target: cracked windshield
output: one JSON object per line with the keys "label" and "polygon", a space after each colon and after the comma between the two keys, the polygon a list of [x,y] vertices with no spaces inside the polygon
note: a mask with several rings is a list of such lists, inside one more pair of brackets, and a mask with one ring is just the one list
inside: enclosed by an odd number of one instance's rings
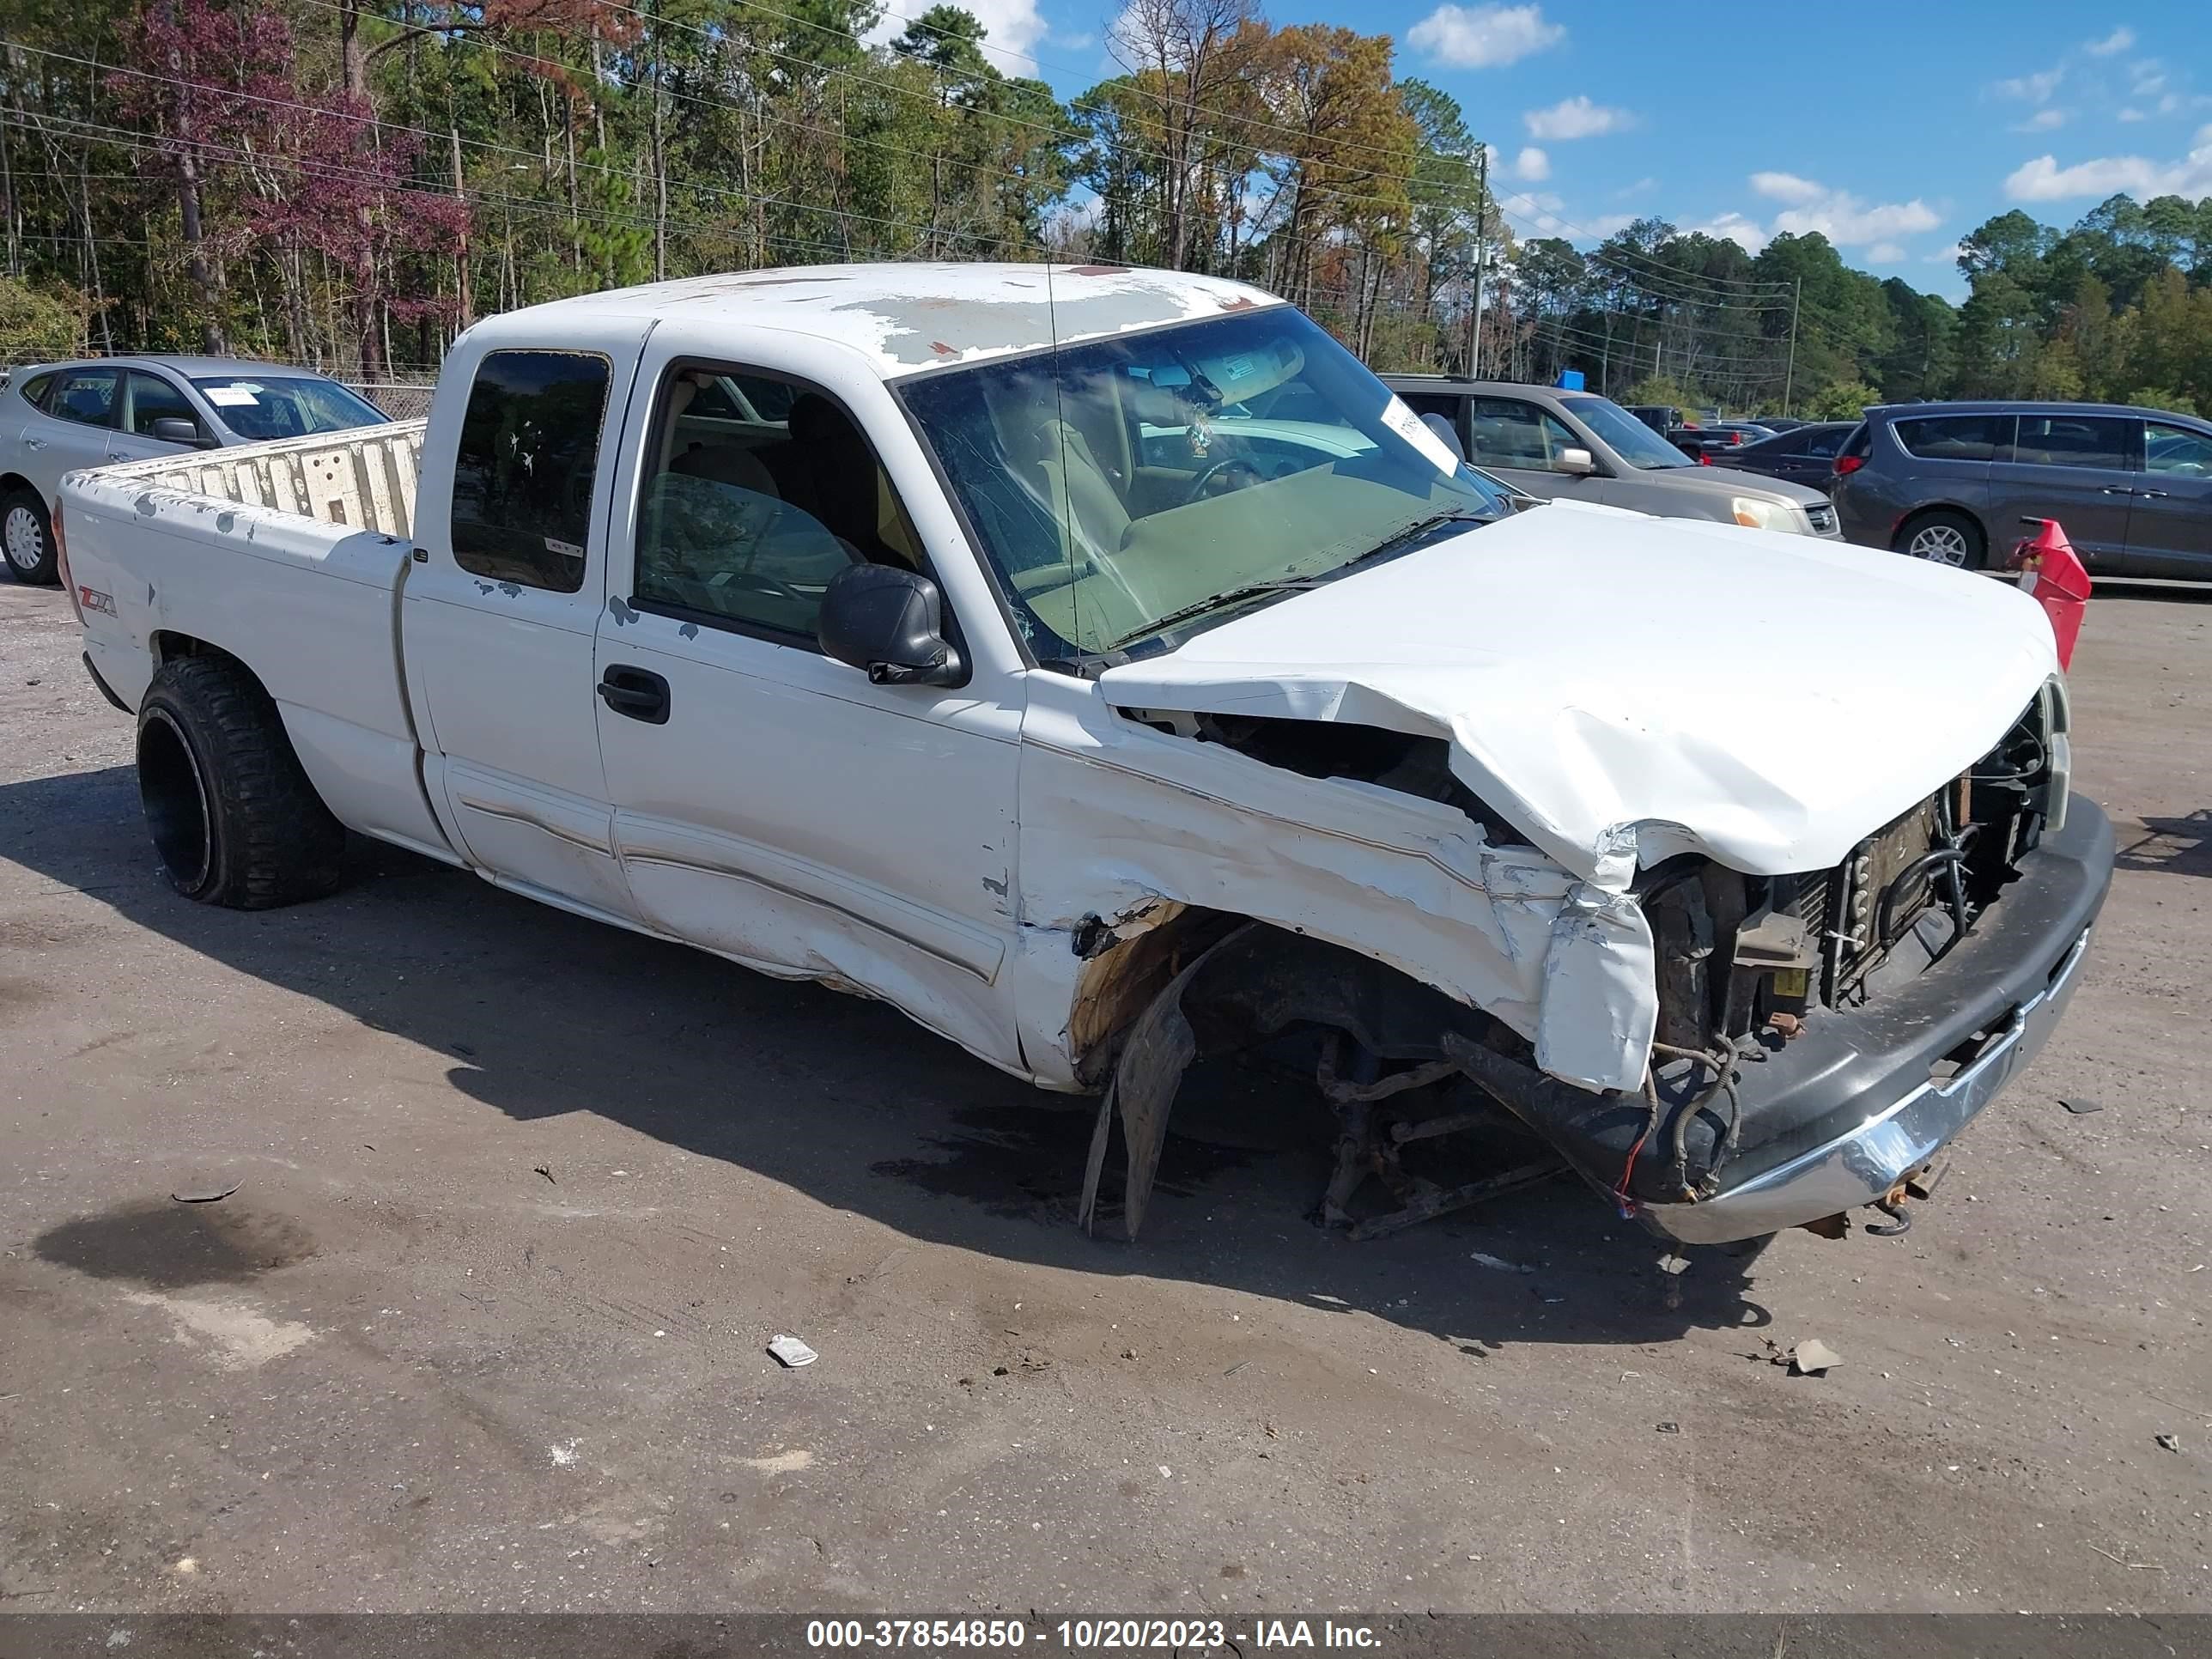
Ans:
{"label": "cracked windshield", "polygon": [[1205,625],[1368,556],[1501,514],[1505,500],[1321,329],[1287,307],[1177,325],[1024,360],[947,371],[908,386],[902,393],[938,455],[1028,642],[1041,661],[1155,647],[1170,629]]}

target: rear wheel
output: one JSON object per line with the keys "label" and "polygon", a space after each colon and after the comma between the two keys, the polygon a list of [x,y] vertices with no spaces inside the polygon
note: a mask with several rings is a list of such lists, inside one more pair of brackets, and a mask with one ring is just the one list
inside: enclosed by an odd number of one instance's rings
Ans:
{"label": "rear wheel", "polygon": [[1946,508],[1917,514],[1901,526],[1893,544],[1894,550],[1929,562],[1969,570],[1982,569],[1986,556],[1986,538],[1979,525],[1965,514]]}
{"label": "rear wheel", "polygon": [[16,581],[48,586],[57,580],[57,555],[51,520],[44,501],[34,489],[19,486],[0,497],[0,550],[4,550],[9,574]]}
{"label": "rear wheel", "polygon": [[344,831],[321,801],[298,761],[273,701],[244,666],[221,656],[191,656],[169,660],[157,672],[139,710],[137,765],[148,827],[171,884],[189,899],[241,908],[271,908],[326,895],[337,885]]}

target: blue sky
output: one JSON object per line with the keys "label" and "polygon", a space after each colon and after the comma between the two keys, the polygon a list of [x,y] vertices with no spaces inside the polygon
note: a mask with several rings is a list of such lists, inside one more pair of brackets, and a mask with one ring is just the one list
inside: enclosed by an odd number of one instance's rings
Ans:
{"label": "blue sky", "polygon": [[[1403,0],[1273,0],[1265,11],[1277,24],[1322,21],[1394,35],[1398,74],[1425,77],[1461,100],[1474,132],[1494,147],[1504,204],[1518,234],[1604,233],[1644,212],[1757,245],[1778,231],[1821,229],[1854,264],[1955,296],[1964,291],[1950,253],[1960,235],[2014,205],[2048,222],[2069,223],[2114,191],[2212,196],[2212,0],[2166,0],[2110,8],[1987,0],[1923,0],[1917,4],[1655,6],[1607,1],[1439,4]],[[1068,96],[1113,71],[1103,44],[1115,9],[1096,0],[969,0],[998,46],[1033,52],[1045,78]],[[889,0],[895,11],[918,13],[924,0]]]}

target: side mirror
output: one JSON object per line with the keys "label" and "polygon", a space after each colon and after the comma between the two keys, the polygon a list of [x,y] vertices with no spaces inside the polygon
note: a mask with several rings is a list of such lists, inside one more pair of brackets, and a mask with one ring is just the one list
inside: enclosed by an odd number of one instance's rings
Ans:
{"label": "side mirror", "polygon": [[1589,476],[1596,471],[1595,463],[1590,450],[1578,447],[1569,447],[1559,451],[1555,458],[1554,471],[1577,476]]}
{"label": "side mirror", "polygon": [[1453,424],[1440,414],[1431,412],[1423,415],[1420,418],[1424,426],[1437,437],[1463,465],[1468,459],[1466,451]]}
{"label": "side mirror", "polygon": [[172,416],[157,418],[153,423],[149,435],[156,441],[202,447],[213,447],[212,441],[204,435],[195,421],[186,418]]}
{"label": "side mirror", "polygon": [[863,671],[872,684],[957,686],[967,681],[968,665],[944,633],[941,595],[934,581],[903,567],[856,563],[841,571],[828,585],[817,615],[817,640],[825,655]]}

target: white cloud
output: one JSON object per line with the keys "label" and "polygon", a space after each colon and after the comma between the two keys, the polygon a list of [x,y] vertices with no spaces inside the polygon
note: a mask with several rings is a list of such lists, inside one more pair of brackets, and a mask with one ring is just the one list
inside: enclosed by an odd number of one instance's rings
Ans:
{"label": "white cloud", "polygon": [[1750,184],[1758,193],[1784,202],[1800,204],[1816,200],[1827,193],[1825,187],[1815,182],[1787,173],[1767,171],[1751,174]]}
{"label": "white cloud", "polygon": [[2212,193],[2212,125],[2197,133],[2194,148],[2183,158],[2163,163],[2137,155],[2098,158],[2061,167],[2050,154],[2024,163],[2005,179],[2006,194],[2019,202],[2042,202],[2078,198],[2103,198],[2122,191],[2141,198],[2176,193],[2193,198]]}
{"label": "white cloud", "polygon": [[1576,95],[1548,108],[1525,112],[1522,120],[1532,137],[1553,141],[1573,140],[1627,130],[1637,123],[1633,113],[1624,109],[1597,105],[1587,95]]}
{"label": "white cloud", "polygon": [[1751,175],[1750,185],[1758,194],[1786,204],[1766,226],[1734,210],[1689,228],[1732,240],[1755,253],[1776,235],[1820,234],[1838,247],[1867,248],[1869,261],[1894,264],[1906,257],[1900,240],[1940,224],[1940,216],[1918,198],[1904,203],[1870,204],[1853,194],[1801,176],[1783,172],[1764,171]]}
{"label": "white cloud", "polygon": [[2031,132],[2051,131],[2063,125],[2069,118],[2069,112],[2054,106],[2039,110],[2027,120],[2013,126],[2012,131],[2021,132]]}
{"label": "white cloud", "polygon": [[1521,149],[1513,166],[1513,176],[1522,182],[1536,182],[1548,179],[1551,173],[1550,160],[1546,151],[1536,146],[1528,146]]}
{"label": "white cloud", "polygon": [[1954,265],[1965,251],[1963,243],[1954,243],[1945,248],[1923,256],[1923,262],[1932,264]]}
{"label": "white cloud", "polygon": [[1735,241],[1747,253],[1756,255],[1771,239],[1768,234],[1757,222],[1731,210],[1704,223],[1686,227],[1686,234],[1701,234],[1718,239]]}
{"label": "white cloud", "polygon": [[2148,118],[2142,111],[2131,107],[2124,107],[2118,112],[2118,119],[2123,123],[2140,123]]}
{"label": "white cloud", "polygon": [[1658,182],[1655,176],[1644,175],[1613,192],[1616,198],[1624,198],[1645,194],[1656,189]]}
{"label": "white cloud", "polygon": [[2063,64],[2045,70],[1997,82],[1994,88],[1999,95],[2039,104],[2047,102],[2064,77],[2065,70]]}
{"label": "white cloud", "polygon": [[1635,216],[1627,214],[1598,215],[1582,225],[1582,229],[1595,239],[1602,240],[1626,228],[1635,221]]}
{"label": "white cloud", "polygon": [[1540,6],[1485,4],[1469,7],[1444,3],[1407,30],[1407,42],[1436,60],[1457,68],[1480,68],[1505,65],[1556,45],[1566,33],[1565,27],[1546,21]]}
{"label": "white cloud", "polygon": [[1776,234],[1820,234],[1839,247],[1862,246],[1933,228],[1941,222],[1940,216],[1918,198],[1902,204],[1869,204],[1846,191],[1835,191],[1804,206],[1789,209],[1776,216],[1773,228]]}
{"label": "white cloud", "polygon": [[2136,40],[2136,32],[2130,27],[2123,24],[2104,39],[2085,44],[2084,50],[2093,56],[2109,57],[2127,50],[2134,45]]}

